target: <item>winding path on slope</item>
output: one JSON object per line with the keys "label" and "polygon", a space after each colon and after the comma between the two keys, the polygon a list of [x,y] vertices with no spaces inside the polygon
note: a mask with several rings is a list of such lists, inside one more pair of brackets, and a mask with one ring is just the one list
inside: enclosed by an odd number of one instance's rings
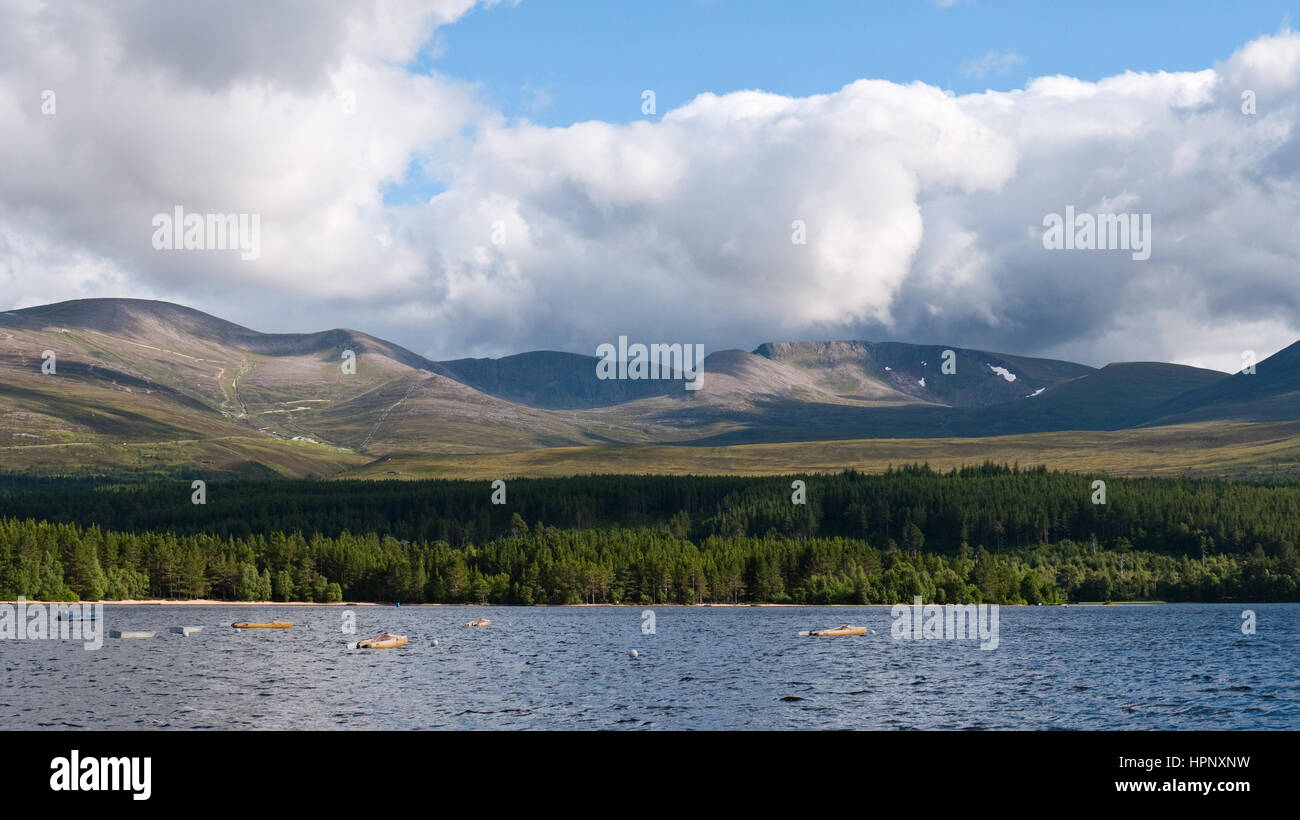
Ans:
{"label": "winding path on slope", "polygon": [[393,404],[386,408],[381,414],[375,425],[362,442],[357,449],[361,453],[379,429],[392,411],[405,402],[411,393],[420,382],[413,382],[407,389],[403,396]]}

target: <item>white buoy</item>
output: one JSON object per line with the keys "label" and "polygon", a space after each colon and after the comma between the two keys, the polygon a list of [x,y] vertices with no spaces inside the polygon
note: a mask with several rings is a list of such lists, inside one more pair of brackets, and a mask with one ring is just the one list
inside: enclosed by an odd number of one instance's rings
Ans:
{"label": "white buoy", "polygon": [[639,657],[638,651],[634,649],[630,651],[630,654],[631,658],[635,659]]}
{"label": "white buoy", "polygon": [[439,646],[439,642],[436,640],[434,640],[431,645],[431,646],[435,648]]}

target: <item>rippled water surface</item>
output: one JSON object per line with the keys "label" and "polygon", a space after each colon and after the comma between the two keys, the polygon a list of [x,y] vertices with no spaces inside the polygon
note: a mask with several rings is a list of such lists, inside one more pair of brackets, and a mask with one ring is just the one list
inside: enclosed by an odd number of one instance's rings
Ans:
{"label": "rippled water surface", "polygon": [[[643,635],[641,608],[311,607],[105,606],[105,629],[158,631],[154,640],[105,639],[103,648],[89,652],[73,641],[0,641],[0,728],[433,729],[589,728],[594,729],[1040,728],[1129,729],[1300,728],[1300,604],[1001,608],[999,648],[983,652],[974,641],[894,640],[890,608],[655,608],[655,634]],[[387,630],[411,635],[405,649],[350,652],[346,642]],[[798,631],[847,623],[867,624],[876,633],[842,638],[799,638]],[[234,631],[232,621],[294,620],[288,631]],[[1241,611],[1248,607],[1257,613],[1257,635],[1241,634]],[[168,634],[168,626],[204,626],[197,636]],[[357,635],[342,633],[345,613],[356,617]],[[493,620],[487,629],[463,626],[475,616]]]}

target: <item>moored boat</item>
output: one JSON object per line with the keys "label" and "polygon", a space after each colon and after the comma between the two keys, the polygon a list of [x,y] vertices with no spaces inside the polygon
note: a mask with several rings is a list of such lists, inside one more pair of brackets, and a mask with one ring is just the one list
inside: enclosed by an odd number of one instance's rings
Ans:
{"label": "moored boat", "polygon": [[281,621],[273,621],[264,623],[242,622],[232,623],[232,627],[238,629],[252,629],[256,628],[265,629],[286,629],[293,626],[293,622]]}
{"label": "moored boat", "polygon": [[850,636],[863,635],[868,631],[867,627],[850,625],[845,624],[832,629],[812,630],[808,633],[812,636]]}
{"label": "moored boat", "polygon": [[490,625],[491,621],[485,618],[476,618],[466,623],[466,626],[486,627]]}
{"label": "moored boat", "polygon": [[398,648],[404,646],[408,641],[408,636],[404,635],[397,635],[385,632],[377,637],[360,641],[356,644],[358,649],[383,649]]}

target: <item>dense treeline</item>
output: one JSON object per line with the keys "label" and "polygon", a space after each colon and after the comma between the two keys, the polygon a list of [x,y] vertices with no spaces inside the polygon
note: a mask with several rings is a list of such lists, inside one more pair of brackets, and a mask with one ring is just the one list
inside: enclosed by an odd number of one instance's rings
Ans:
{"label": "dense treeline", "polygon": [[[514,515],[530,524],[571,529],[662,526],[699,544],[710,536],[858,538],[877,546],[955,554],[963,544],[996,552],[1043,543],[1098,541],[1103,548],[1189,555],[1248,554],[1258,545],[1271,557],[1300,544],[1300,481],[1240,482],[1212,479],[1107,479],[1107,504],[1092,504],[1091,476],[989,465],[944,473],[918,465],[872,475],[849,472],[829,476],[739,477],[595,476],[555,479],[518,479],[507,481],[507,505],[490,504],[490,483],[446,480],[357,482],[214,480],[208,483],[206,505],[193,505],[189,481],[132,484],[0,476],[0,516],[72,523],[126,532],[163,532],[244,538],[273,532],[372,533],[411,542],[445,542],[454,547],[482,544],[510,533]],[[807,504],[792,505],[790,483],[799,477],[807,483]]]}
{"label": "dense treeline", "polygon": [[1195,601],[1300,599],[1300,561],[1294,553],[1270,558],[1259,548],[1247,556],[1216,555],[1196,559],[1143,552],[1116,552],[1071,542],[994,554],[983,548],[950,556],[874,548],[859,539],[710,536],[697,546],[664,528],[600,530],[529,529],[519,520],[517,532],[476,547],[454,548],[444,542],[405,543],[388,536],[343,534],[337,537],[274,534],[222,539],[213,536],[115,532],[73,525],[10,519],[0,521],[0,599],[28,598],[46,600],[213,597],[233,600],[386,601],[503,604],[782,602],[814,604],[910,602],[915,595],[937,603],[1054,603],[1070,600],[1146,600]]}
{"label": "dense treeline", "polygon": [[789,478],[613,477],[510,481],[505,505],[491,505],[488,482],[211,482],[206,505],[192,505],[188,482],[136,485],[0,477],[0,599],[220,598],[234,600],[383,601],[508,604],[775,602],[810,603],[895,603],[919,596],[937,603],[1052,603],[1070,600],[1300,600],[1300,484],[1176,479],[1108,480],[1106,505],[1092,504],[1091,477],[987,465],[945,474],[914,466],[880,475],[807,476],[807,505],[791,504]]}

